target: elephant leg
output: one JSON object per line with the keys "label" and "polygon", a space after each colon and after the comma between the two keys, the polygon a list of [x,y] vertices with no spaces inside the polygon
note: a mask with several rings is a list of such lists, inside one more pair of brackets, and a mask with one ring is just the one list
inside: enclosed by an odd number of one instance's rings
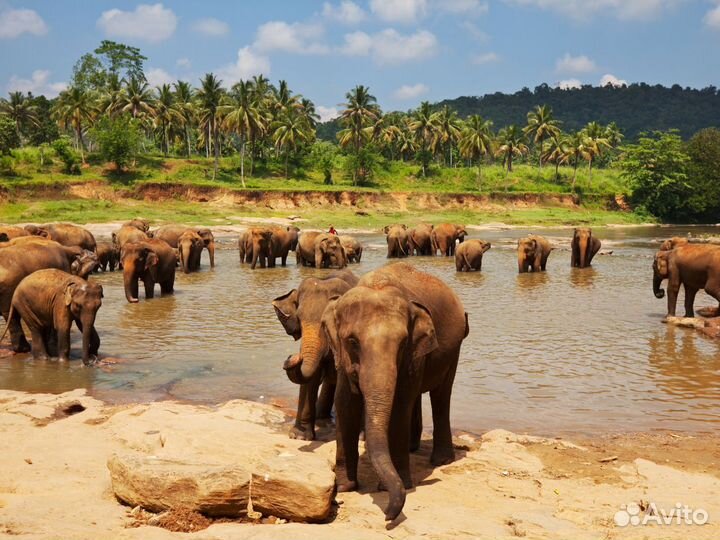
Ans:
{"label": "elephant leg", "polygon": [[295,424],[289,434],[290,438],[310,441],[315,439],[315,414],[316,416],[315,404],[321,377],[318,374],[308,383],[300,385],[297,411]]}
{"label": "elephant leg", "polygon": [[63,325],[63,327],[56,329],[57,333],[58,341],[58,357],[59,361],[64,362],[69,360],[70,354],[70,325],[68,324],[67,326]]}
{"label": "elephant leg", "polygon": [[50,357],[58,356],[58,338],[56,330],[53,328],[49,328],[44,331],[44,340],[45,348]]}
{"label": "elephant leg", "polygon": [[162,295],[169,294],[174,294],[174,287],[175,275],[173,275],[164,280],[160,282],[161,292]]}
{"label": "elephant leg", "polygon": [[[17,310],[13,310],[13,316],[8,322],[12,346],[12,350],[17,353],[25,353],[31,351],[31,347],[24,334],[21,323],[21,317]],[[4,318],[8,320],[9,313],[4,313]]]}
{"label": "elephant leg", "polygon": [[[97,356],[99,350],[100,344],[100,338],[98,333],[94,326],[90,331],[90,342],[88,350],[89,354]],[[76,320],[76,324],[78,329],[82,334],[83,328],[81,320]]]}
{"label": "elephant leg", "polygon": [[287,259],[288,253],[285,253],[285,254],[281,256],[281,266],[284,267],[286,266]]}
{"label": "elephant leg", "polygon": [[679,284],[670,283],[667,288],[667,298],[668,316],[675,316],[676,314],[677,299],[680,285]]}
{"label": "elephant leg", "polygon": [[31,327],[30,329],[32,341],[32,351],[33,359],[43,361],[48,360],[49,356],[45,343],[43,329],[38,327]]}
{"label": "elephant leg", "polygon": [[459,348],[450,354],[449,368],[444,381],[438,386],[430,391],[433,422],[433,448],[431,456],[431,465],[438,466],[453,462],[455,458],[450,422],[450,405],[453,383],[459,357]]}
{"label": "elephant leg", "polygon": [[407,392],[398,388],[399,394],[396,395],[391,416],[389,430],[389,448],[393,464],[403,482],[405,488],[409,490],[413,486],[410,468],[410,457],[411,427],[414,408],[417,400],[407,395]]}
{"label": "elephant leg", "polygon": [[[710,277],[705,285],[704,289],[706,293],[720,302],[720,275],[716,278]],[[720,314],[720,307],[717,308],[716,316]]]}
{"label": "elephant leg", "polygon": [[541,257],[540,269],[543,271],[547,270],[546,269],[547,261],[549,257],[549,253],[545,254],[544,253]]}
{"label": "elephant leg", "polygon": [[414,452],[419,449],[423,427],[422,424],[422,410],[421,393],[417,398],[413,407],[411,420],[410,443],[410,447],[409,445],[410,452]]}
{"label": "elephant leg", "polygon": [[571,248],[571,267],[575,267],[578,266],[578,251],[574,244],[573,244]]}
{"label": "elephant leg", "polygon": [[337,443],[336,456],[336,466],[335,470],[336,476],[337,492],[344,492],[353,491],[358,488],[357,471],[359,457],[358,444],[363,421],[363,404],[361,396],[352,392],[347,377],[344,373],[338,373],[335,400],[337,419],[336,439]]}
{"label": "elephant leg", "polygon": [[332,410],[334,402],[335,387],[336,387],[335,383],[330,381],[326,377],[323,381],[321,389],[317,400],[316,411],[316,418],[319,419],[328,420],[332,418]]}
{"label": "elephant leg", "polygon": [[685,309],[685,317],[694,317],[694,302],[698,289],[691,288],[686,285],[684,288],[685,292],[685,299],[684,303]]}

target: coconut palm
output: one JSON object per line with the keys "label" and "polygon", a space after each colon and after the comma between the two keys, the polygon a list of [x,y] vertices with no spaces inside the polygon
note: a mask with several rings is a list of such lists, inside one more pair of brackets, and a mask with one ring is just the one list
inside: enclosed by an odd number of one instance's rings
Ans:
{"label": "coconut palm", "polygon": [[591,160],[591,151],[588,147],[586,134],[581,130],[566,137],[563,142],[564,148],[563,152],[562,163],[572,164],[573,168],[573,176],[571,190],[574,191],[577,177],[577,168],[581,159]]}
{"label": "coconut palm", "polygon": [[560,127],[560,122],[554,119],[552,110],[548,105],[538,106],[532,111],[527,114],[527,125],[523,130],[524,134],[532,139],[534,144],[539,148],[539,167],[542,167],[544,148],[544,142],[546,139],[559,136],[561,132]]}
{"label": "coconut palm", "polygon": [[154,109],[153,120],[156,127],[160,130],[162,139],[163,151],[166,157],[169,153],[169,149],[170,132],[182,123],[182,113],[177,109],[175,101],[175,94],[173,93],[169,84],[163,84],[157,88],[157,96]]}
{"label": "coconut palm", "polygon": [[88,91],[76,86],[72,86],[61,92],[53,109],[53,115],[60,124],[65,126],[69,126],[73,129],[76,140],[76,147],[80,150],[82,163],[85,164],[84,153],[84,149],[83,130],[92,123],[94,117],[97,111],[93,94]]}
{"label": "coconut palm", "polygon": [[620,146],[624,137],[620,129],[615,122],[611,122],[611,123],[607,125],[605,129],[604,136],[611,148],[616,149]]}
{"label": "coconut palm", "polygon": [[402,160],[404,161],[417,152],[418,147],[416,139],[409,127],[409,119],[405,118],[403,125],[400,129],[400,133],[397,142],[398,151]]}
{"label": "coconut palm", "polygon": [[125,113],[129,113],[133,118],[144,120],[152,117],[154,112],[155,100],[154,92],[147,83],[143,79],[132,77],[127,83],[118,100],[118,111]]}
{"label": "coconut palm", "polygon": [[190,158],[191,154],[191,146],[190,129],[194,122],[195,111],[194,100],[194,91],[192,87],[188,82],[182,81],[178,81],[174,83],[175,103],[175,107],[179,114],[179,120],[182,127],[187,148],[187,157]]}
{"label": "coconut palm", "polygon": [[300,98],[300,109],[305,116],[309,126],[314,130],[315,130],[320,117],[317,113],[314,103],[310,100],[306,98]]}
{"label": "coconut palm", "polygon": [[555,164],[555,175],[556,181],[559,177],[559,166],[563,161],[564,156],[566,152],[565,138],[561,136],[555,136],[550,138],[550,144],[541,158],[545,162],[549,162]]}
{"label": "coconut palm", "polygon": [[412,118],[409,124],[409,128],[415,136],[418,143],[423,178],[426,176],[426,172],[428,159],[427,154],[433,139],[435,128],[434,119],[431,106],[429,102],[423,101],[418,108],[412,114]]}
{"label": "coconut palm", "polygon": [[122,81],[116,73],[110,73],[107,78],[107,83],[99,99],[98,110],[101,114],[106,114],[113,117],[121,108],[122,95],[124,91]]}
{"label": "coconut palm", "polygon": [[359,85],[346,94],[346,103],[342,104],[344,108],[340,115],[340,121],[345,128],[338,133],[339,144],[344,147],[351,146],[357,152],[370,137],[372,128],[368,132],[367,128],[377,122],[381,115],[375,96],[369,93],[369,87]]}
{"label": "coconut palm", "polygon": [[264,119],[258,103],[254,99],[250,81],[241,81],[233,86],[230,95],[229,103],[223,107],[224,115],[223,126],[229,131],[236,133],[240,139],[241,151],[241,181],[244,188],[244,165],[246,145],[247,140],[252,138],[264,128]]}
{"label": "coconut palm", "polygon": [[514,158],[523,156],[529,151],[524,134],[518,126],[511,125],[499,131],[498,135],[497,148],[495,152],[495,156],[502,157],[506,170],[506,175],[512,172],[513,162]]}
{"label": "coconut palm", "polygon": [[33,105],[29,98],[25,96],[22,92],[17,91],[9,93],[9,100],[0,99],[0,114],[7,117],[13,121],[18,139],[22,146],[22,130],[30,125],[35,126],[40,126],[40,121],[37,115],[37,107]]}
{"label": "coconut palm", "polygon": [[272,93],[272,105],[271,107],[276,115],[284,111],[287,111],[291,109],[301,109],[302,106],[298,96],[293,96],[286,81],[281,79],[277,88]]}
{"label": "coconut palm", "polygon": [[438,149],[446,149],[449,166],[453,167],[452,156],[452,152],[453,148],[460,138],[462,127],[462,123],[456,111],[452,110],[446,105],[434,115],[434,125],[432,147],[434,153]]}
{"label": "coconut palm", "polygon": [[290,108],[279,115],[278,119],[274,121],[271,127],[272,133],[273,141],[277,150],[285,153],[285,178],[287,179],[289,175],[289,158],[291,153],[296,151],[299,145],[310,140],[312,132],[307,123],[306,119],[300,112],[293,108]]}
{"label": "coconut palm", "polygon": [[594,159],[602,156],[603,149],[612,147],[611,146],[605,137],[605,129],[598,123],[593,121],[593,122],[588,123],[584,130],[586,138],[586,143],[589,154],[588,160],[589,166],[589,177],[592,178],[592,168]]}
{"label": "coconut palm", "polygon": [[222,111],[221,107],[225,93],[222,87],[222,81],[217,78],[213,73],[208,73],[201,81],[201,87],[197,93],[201,124],[207,129],[206,146],[208,157],[211,143],[212,144],[214,155],[214,162],[213,179],[216,179],[219,162],[220,149],[219,138],[219,128]]}
{"label": "coconut palm", "polygon": [[481,179],[481,164],[484,156],[492,154],[492,121],[486,120],[479,115],[472,115],[465,121],[465,126],[460,135],[459,148],[461,156],[467,159],[471,162],[476,161],[478,170],[478,180]]}

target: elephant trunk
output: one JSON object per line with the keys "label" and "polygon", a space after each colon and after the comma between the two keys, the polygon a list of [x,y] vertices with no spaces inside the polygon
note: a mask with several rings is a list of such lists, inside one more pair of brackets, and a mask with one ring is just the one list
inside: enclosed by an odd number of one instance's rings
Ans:
{"label": "elephant trunk", "polygon": [[584,241],[581,241],[579,245],[579,256],[578,267],[582,268],[586,267],[588,262],[587,260],[589,239]]}
{"label": "elephant trunk", "polygon": [[95,313],[82,315],[82,360],[84,365],[90,365],[90,349],[91,345],[95,319]]}
{"label": "elephant trunk", "polygon": [[186,246],[181,245],[179,249],[181,265],[184,273],[188,274],[191,270],[191,263],[190,259],[191,255],[190,249]]}
{"label": "elephant trunk", "polygon": [[323,357],[325,356],[327,347],[323,340],[320,325],[316,323],[305,323],[301,325],[302,338],[301,349],[299,355],[289,358],[285,363],[284,368],[289,379],[296,384],[306,384],[312,379],[319,369]]}
{"label": "elephant trunk", "polygon": [[124,281],[124,287],[126,298],[130,303],[136,303],[139,301],[138,296],[138,280],[135,274],[133,263],[124,263],[124,273],[123,277]]}
{"label": "elephant trunk", "polygon": [[661,288],[661,284],[664,278],[659,274],[657,270],[655,270],[653,280],[653,291],[656,298],[661,299],[665,297],[665,291]]}
{"label": "elephant trunk", "polygon": [[251,265],[251,269],[255,270],[260,253],[260,252],[259,248],[254,245],[253,246],[253,251]]}
{"label": "elephant trunk", "polygon": [[214,241],[210,241],[210,242],[207,247],[209,253],[210,263],[211,268],[215,268],[215,245]]}
{"label": "elephant trunk", "polygon": [[519,273],[524,273],[526,269],[525,256],[522,252],[518,254],[518,269]]}

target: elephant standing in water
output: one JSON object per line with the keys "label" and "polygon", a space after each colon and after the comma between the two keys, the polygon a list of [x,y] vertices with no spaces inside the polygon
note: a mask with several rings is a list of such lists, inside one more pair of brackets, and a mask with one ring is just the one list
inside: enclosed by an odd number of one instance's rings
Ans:
{"label": "elephant standing in water", "polygon": [[281,260],[281,266],[286,266],[286,263],[289,252],[297,248],[298,236],[299,229],[294,226],[283,227],[279,226],[271,229],[272,232],[271,243],[273,262],[278,256]]}
{"label": "elephant standing in water", "polygon": [[202,252],[205,246],[203,239],[194,230],[188,229],[177,239],[177,251],[180,265],[184,273],[196,272],[200,270],[200,264]]}
{"label": "elephant standing in water", "polygon": [[407,257],[410,253],[410,247],[408,234],[406,225],[388,225],[383,230],[386,235],[387,246],[387,258],[402,258]]}
{"label": "elephant standing in water", "polygon": [[434,227],[431,234],[432,248],[432,254],[435,255],[439,249],[441,256],[454,256],[457,243],[462,243],[467,233],[464,226],[460,225],[444,223]]}
{"label": "elephant standing in water", "polygon": [[126,243],[133,242],[140,242],[148,240],[149,238],[148,234],[135,226],[123,225],[119,230],[112,233],[112,242],[118,250],[121,250]]}
{"label": "elephant standing in water", "polygon": [[96,250],[99,265],[98,268],[103,270],[103,272],[110,271],[114,271],[119,262],[119,250],[112,242],[98,242]]}
{"label": "elephant standing in water", "polygon": [[455,254],[456,270],[459,272],[480,271],[482,267],[483,254],[491,248],[491,243],[480,240],[468,240],[461,244],[456,249]]}
{"label": "elephant standing in water", "polygon": [[432,242],[432,233],[434,228],[432,224],[420,224],[408,231],[410,255],[425,256],[429,256],[433,255]]}
{"label": "elephant standing in water", "polygon": [[[455,459],[450,422],[450,399],[462,342],[468,334],[467,316],[458,297],[444,282],[405,263],[395,263],[364,275],[357,285],[338,299],[330,301],[323,315],[322,327],[329,341],[337,365],[337,384],[335,403],[338,422],[336,461],[337,488],[339,492],[357,490],[358,440],[364,423],[366,448],[373,466],[389,494],[389,503],[385,513],[386,520],[394,520],[404,507],[406,489],[412,487],[409,458],[410,449],[418,447],[422,428],[420,397],[423,392],[430,392],[433,420],[433,446],[431,461],[433,465],[447,464]],[[313,376],[312,370],[301,362],[292,369],[299,369],[304,377]]]}
{"label": "elephant standing in water", "polygon": [[360,263],[363,250],[363,246],[358,240],[351,236],[347,235],[343,235],[339,237],[347,259],[348,263],[354,262],[356,263]]}
{"label": "elephant standing in water", "polygon": [[83,334],[82,349],[83,363],[87,365],[91,362],[91,357],[97,355],[100,344],[100,339],[95,328],[95,320],[97,312],[102,304],[103,287],[95,281],[88,281],[58,269],[45,269],[34,272],[20,282],[13,295],[6,331],[12,326],[19,326],[21,318],[31,331],[33,359],[46,360],[50,356],[58,355],[60,361],[69,361],[70,345],[70,333],[73,321]]}
{"label": "elephant standing in water", "polygon": [[132,242],[124,244],[121,254],[125,294],[128,302],[135,303],[139,301],[138,296],[140,279],[144,282],[146,300],[154,297],[154,290],[156,282],[160,284],[162,294],[172,294],[174,290],[175,273],[177,260],[174,250],[165,241],[152,238],[141,242]]}
{"label": "elephant standing in water", "polygon": [[[296,340],[302,339],[299,353],[287,359],[284,366],[292,381],[300,385],[297,414],[294,427],[290,431],[290,438],[315,440],[315,419],[329,418],[334,400],[336,377],[335,364],[326,336],[321,330],[322,315],[331,298],[336,298],[346,292],[358,282],[358,278],[348,270],[343,270],[323,279],[312,277],[304,279],[299,287],[273,300],[272,304],[279,320],[288,334]],[[302,364],[307,372],[313,374],[307,378],[303,377],[302,372],[293,369],[297,364]],[[321,396],[318,401],[318,388],[323,384]]]}
{"label": "elephant standing in water", "polygon": [[680,246],[669,251],[658,251],[655,256],[653,264],[653,291],[656,298],[661,299],[665,296],[665,292],[661,287],[662,281],[668,278],[667,297],[667,316],[675,316],[678,292],[682,284],[685,291],[685,317],[694,317],[694,300],[697,293],[700,289],[704,289],[706,293],[720,302],[720,246],[696,244],[691,244]]}
{"label": "elephant standing in water", "polygon": [[571,267],[583,268],[591,266],[591,262],[594,257],[601,248],[601,241],[592,234],[592,229],[588,228],[576,228],[571,243]]}
{"label": "elephant standing in water", "polygon": [[272,230],[265,228],[253,227],[241,233],[238,242],[239,254],[241,263],[251,263],[251,269],[255,269],[259,260],[261,269],[262,268],[275,266],[275,259],[273,256],[272,238],[273,234]]}
{"label": "elephant standing in water", "polygon": [[534,272],[545,271],[548,258],[552,248],[550,244],[544,237],[537,235],[529,235],[529,237],[518,239],[518,269],[519,273]]}
{"label": "elephant standing in water", "polygon": [[337,235],[327,233],[311,232],[304,232],[299,238],[296,254],[298,264],[306,266],[314,266],[317,268],[336,268],[341,269],[347,266],[347,259],[339,238]]}
{"label": "elephant standing in water", "polygon": [[214,236],[212,232],[209,228],[199,228],[194,230],[201,238],[204,244],[204,248],[208,250],[209,255],[209,259],[211,268],[215,268],[215,243]]}

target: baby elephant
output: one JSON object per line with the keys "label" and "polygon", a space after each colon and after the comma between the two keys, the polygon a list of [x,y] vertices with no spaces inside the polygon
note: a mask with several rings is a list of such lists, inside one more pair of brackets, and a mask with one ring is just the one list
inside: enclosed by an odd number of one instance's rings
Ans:
{"label": "baby elephant", "polygon": [[491,248],[491,243],[480,240],[468,240],[463,243],[458,245],[455,252],[455,262],[457,272],[481,271],[482,267],[482,262],[483,254]]}
{"label": "baby elephant", "polygon": [[103,272],[110,271],[115,271],[115,270],[119,263],[119,250],[112,242],[98,242],[96,251],[98,260],[98,269],[102,269]]}
{"label": "baby elephant", "polygon": [[545,271],[548,258],[552,249],[551,245],[544,237],[537,235],[527,235],[529,237],[518,239],[518,269],[519,273]]}
{"label": "baby elephant", "polygon": [[49,356],[57,354],[60,361],[68,361],[70,351],[70,333],[73,321],[83,334],[82,353],[83,364],[87,365],[91,363],[91,358],[97,355],[100,344],[100,339],[94,325],[97,312],[102,304],[103,287],[95,281],[88,281],[58,269],[45,269],[36,271],[21,281],[14,292],[6,331],[12,321],[19,325],[21,319],[27,324],[32,336],[32,352],[35,360],[46,360]]}

